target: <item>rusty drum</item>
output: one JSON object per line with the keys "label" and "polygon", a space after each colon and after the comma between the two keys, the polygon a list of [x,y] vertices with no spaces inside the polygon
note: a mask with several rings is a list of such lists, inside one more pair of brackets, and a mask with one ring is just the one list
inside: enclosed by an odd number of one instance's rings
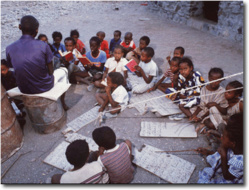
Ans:
{"label": "rusty drum", "polygon": [[22,98],[28,115],[32,125],[35,130],[40,133],[46,134],[51,133],[60,129],[66,124],[67,115],[62,106],[61,100],[59,98],[57,101],[53,101],[45,98],[39,97],[23,96]]}
{"label": "rusty drum", "polygon": [[3,86],[1,84],[1,162],[5,161],[17,151],[22,147],[23,141],[23,133],[21,128],[17,120],[15,112],[12,107],[6,94],[6,92]]}

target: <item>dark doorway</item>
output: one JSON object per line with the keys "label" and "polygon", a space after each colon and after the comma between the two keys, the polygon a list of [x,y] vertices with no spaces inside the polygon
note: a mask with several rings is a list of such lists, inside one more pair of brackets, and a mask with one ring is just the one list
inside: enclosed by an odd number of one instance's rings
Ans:
{"label": "dark doorway", "polygon": [[209,20],[211,20],[215,22],[218,22],[218,15],[219,5],[220,1],[204,1],[203,12],[204,19],[205,18]]}

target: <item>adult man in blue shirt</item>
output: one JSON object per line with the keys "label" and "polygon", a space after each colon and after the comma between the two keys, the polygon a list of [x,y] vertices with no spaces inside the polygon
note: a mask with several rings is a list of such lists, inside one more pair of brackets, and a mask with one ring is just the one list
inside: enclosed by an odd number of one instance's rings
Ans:
{"label": "adult man in blue shirt", "polygon": [[[17,85],[22,93],[31,94],[36,94],[45,92],[50,90],[54,85],[53,66],[52,61],[53,55],[50,48],[47,43],[34,39],[38,32],[39,24],[36,18],[30,15],[22,17],[19,28],[22,32],[22,35],[20,39],[10,45],[6,49],[6,54],[7,62],[9,66],[14,68]],[[68,109],[64,101],[65,93],[64,93],[61,98],[64,109]]]}

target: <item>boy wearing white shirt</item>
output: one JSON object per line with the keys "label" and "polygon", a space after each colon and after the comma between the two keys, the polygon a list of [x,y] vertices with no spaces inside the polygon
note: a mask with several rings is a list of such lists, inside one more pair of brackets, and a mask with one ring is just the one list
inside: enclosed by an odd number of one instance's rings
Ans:
{"label": "boy wearing white shirt", "polygon": [[132,92],[135,93],[141,93],[145,92],[154,85],[154,83],[158,74],[158,68],[156,64],[152,59],[153,55],[154,57],[154,52],[153,48],[149,47],[145,47],[147,48],[144,48],[141,54],[141,60],[139,64],[140,65],[133,67],[136,69],[135,73],[137,76],[136,81],[137,79],[137,83],[132,86]]}
{"label": "boy wearing white shirt", "polygon": [[[128,62],[124,57],[123,59],[124,50],[122,46],[120,45],[116,45],[114,51],[114,57],[109,58],[106,62],[104,66],[105,68],[104,75],[103,73],[102,81],[98,81],[100,82],[99,83],[95,82],[95,86],[100,88],[104,88],[103,82],[104,81],[105,84],[107,82],[106,79],[107,74],[111,72],[117,72],[121,73],[124,77],[124,84],[122,85],[126,86],[126,80],[128,76],[127,74],[127,70],[125,66]],[[102,82],[102,85],[101,83]]]}

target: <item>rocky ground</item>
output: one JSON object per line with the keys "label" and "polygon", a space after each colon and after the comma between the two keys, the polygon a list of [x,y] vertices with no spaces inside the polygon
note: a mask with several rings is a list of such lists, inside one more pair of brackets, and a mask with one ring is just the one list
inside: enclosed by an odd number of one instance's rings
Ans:
{"label": "rocky ground", "polygon": [[[39,20],[40,24],[39,33],[45,33],[48,37],[51,44],[52,40],[51,35],[53,31],[59,31],[63,33],[63,38],[68,37],[71,29],[78,29],[80,33],[80,39],[85,43],[87,51],[89,48],[89,39],[93,36],[100,30],[105,31],[106,35],[106,40],[109,41],[113,38],[113,31],[119,29],[122,33],[122,38],[124,37],[124,33],[128,31],[132,32],[135,43],[138,45],[139,38],[144,35],[148,35],[151,40],[150,46],[154,48],[155,52],[154,60],[163,72],[168,66],[166,63],[165,57],[178,46],[184,46],[186,53],[184,54],[191,56],[194,63],[195,69],[201,72],[206,81],[208,72],[211,67],[222,67],[226,76],[243,71],[243,47],[230,41],[225,40],[188,27],[165,20],[158,12],[155,8],[141,5],[142,2],[66,2],[57,1],[49,2],[44,1],[30,2],[11,2],[1,2],[1,57],[5,58],[5,47],[21,37],[21,33],[18,28],[19,21],[22,16],[29,14],[34,16]],[[32,127],[28,118],[24,130],[24,143],[22,148],[13,156],[2,164],[1,175],[10,167],[20,154],[30,151],[32,151],[18,159],[8,172],[2,179],[2,183],[49,183],[50,177],[56,173],[63,173],[62,171],[46,164],[42,162],[44,159],[64,138],[61,132],[67,127],[65,126],[59,131],[51,134],[43,135],[36,133]],[[155,121],[162,121],[171,122],[167,117],[161,118],[152,113],[148,113],[142,116],[137,115],[137,111],[134,109],[127,109],[116,118],[108,119],[105,124],[111,127],[115,132],[118,138],[130,139],[138,149],[145,143],[158,148],[175,150],[196,148],[200,146],[207,146],[207,142],[205,136],[198,134],[198,138],[191,139],[173,138],[139,138],[140,124],[142,120]],[[92,92],[88,92],[85,85],[72,85],[66,95],[66,102],[70,108],[67,113],[67,122],[71,121],[93,107],[96,101],[94,98],[95,88]],[[178,156],[195,164],[196,168],[188,183],[196,183],[198,179],[198,172],[206,166],[204,159],[200,155],[182,154]],[[166,182],[158,177],[138,167],[136,175],[132,183],[150,183],[157,184]],[[93,122],[80,130],[79,133],[84,135],[90,137],[92,132],[97,126]],[[243,75],[225,81],[221,84],[225,86],[228,81],[236,79],[243,82]],[[187,122],[185,120],[179,122]]]}

